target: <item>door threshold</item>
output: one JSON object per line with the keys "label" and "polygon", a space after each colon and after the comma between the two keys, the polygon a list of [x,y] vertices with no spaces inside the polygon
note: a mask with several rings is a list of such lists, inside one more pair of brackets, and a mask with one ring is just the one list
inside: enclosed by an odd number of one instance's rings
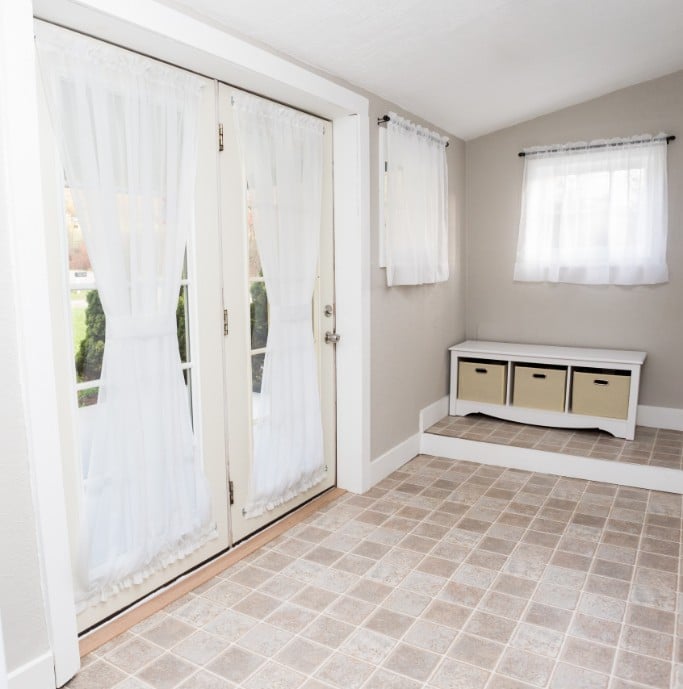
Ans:
{"label": "door threshold", "polygon": [[85,656],[203,584],[295,526],[312,514],[344,494],[345,490],[333,487],[254,535],[240,542],[234,547],[210,560],[139,601],[112,618],[89,630],[79,637],[79,649],[81,657]]}

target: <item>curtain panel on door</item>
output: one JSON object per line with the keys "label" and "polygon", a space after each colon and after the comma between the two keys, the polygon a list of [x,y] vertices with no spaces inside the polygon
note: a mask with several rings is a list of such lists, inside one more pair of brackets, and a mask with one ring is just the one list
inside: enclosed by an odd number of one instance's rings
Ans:
{"label": "curtain panel on door", "polygon": [[323,150],[323,123],[319,120],[278,104],[246,94],[233,97],[234,114],[255,231],[269,302],[269,326],[260,397],[253,427],[253,457],[249,501],[245,508],[247,516],[257,516],[289,500],[320,482],[325,477],[321,410],[312,322],[312,300],[318,259],[322,206]]}
{"label": "curtain panel on door", "polygon": [[197,111],[202,79],[154,61],[74,33],[40,23],[35,28],[39,61],[53,127],[95,275],[106,319],[106,335],[101,382],[91,443],[83,449],[83,501],[78,603],[82,606],[102,600],[139,581],[198,548],[213,534],[207,485],[195,447],[187,391],[181,370],[175,317],[184,253],[194,214],[194,191],[197,149]]}
{"label": "curtain panel on door", "polygon": [[383,139],[385,168],[383,191],[380,236],[380,267],[386,267],[387,286],[428,284],[446,281],[449,275],[448,254],[448,176],[446,150],[447,138],[390,112]]}

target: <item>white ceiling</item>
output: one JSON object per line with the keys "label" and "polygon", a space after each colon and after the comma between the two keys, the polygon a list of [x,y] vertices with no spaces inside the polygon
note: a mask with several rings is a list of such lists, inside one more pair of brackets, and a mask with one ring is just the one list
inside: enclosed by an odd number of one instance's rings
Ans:
{"label": "white ceiling", "polygon": [[683,2],[679,0],[287,0],[164,0],[168,4],[217,23],[232,32],[262,43],[383,97],[455,135],[467,139],[652,78],[683,69]]}

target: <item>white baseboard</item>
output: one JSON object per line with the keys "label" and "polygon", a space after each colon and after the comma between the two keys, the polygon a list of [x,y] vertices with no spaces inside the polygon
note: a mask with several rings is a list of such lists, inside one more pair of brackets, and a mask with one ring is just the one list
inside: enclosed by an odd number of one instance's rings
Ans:
{"label": "white baseboard", "polygon": [[418,432],[408,438],[379,457],[371,461],[370,466],[369,479],[367,489],[375,485],[416,456],[419,452],[420,448],[420,439],[422,434]]}
{"label": "white baseboard", "polygon": [[549,452],[424,433],[421,439],[420,452],[441,457],[478,462],[491,465],[562,476],[683,494],[683,471],[661,467],[621,463]]}
{"label": "white baseboard", "polygon": [[683,409],[638,405],[637,414],[637,424],[648,427],[665,429],[683,431]]}
{"label": "white baseboard", "polygon": [[[448,414],[448,395],[420,410],[419,418],[419,431],[371,462],[366,490],[375,485],[420,453],[442,456],[447,458],[467,460],[508,467],[617,484],[683,494],[683,479],[680,472],[668,468],[611,462],[592,458],[587,458],[486,443],[424,433],[425,430]],[[683,409],[677,409],[639,405],[637,421],[639,425],[683,431]]]}
{"label": "white baseboard", "polygon": [[420,410],[419,416],[419,431],[383,454],[370,462],[370,470],[365,491],[372,487],[419,454],[422,432],[448,414],[448,395]]}
{"label": "white baseboard", "polygon": [[47,651],[33,660],[8,673],[8,689],[55,689],[56,684],[53,657],[51,652]]}
{"label": "white baseboard", "polygon": [[448,407],[449,397],[445,395],[444,397],[422,409],[419,416],[419,430],[422,432],[443,418],[448,415]]}

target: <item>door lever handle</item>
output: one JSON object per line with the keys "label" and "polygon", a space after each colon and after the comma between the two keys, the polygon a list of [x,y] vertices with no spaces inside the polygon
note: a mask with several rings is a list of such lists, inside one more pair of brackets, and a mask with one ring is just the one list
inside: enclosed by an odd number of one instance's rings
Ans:
{"label": "door lever handle", "polygon": [[339,334],[328,331],[325,334],[325,342],[329,344],[337,344],[340,340],[340,336]]}

